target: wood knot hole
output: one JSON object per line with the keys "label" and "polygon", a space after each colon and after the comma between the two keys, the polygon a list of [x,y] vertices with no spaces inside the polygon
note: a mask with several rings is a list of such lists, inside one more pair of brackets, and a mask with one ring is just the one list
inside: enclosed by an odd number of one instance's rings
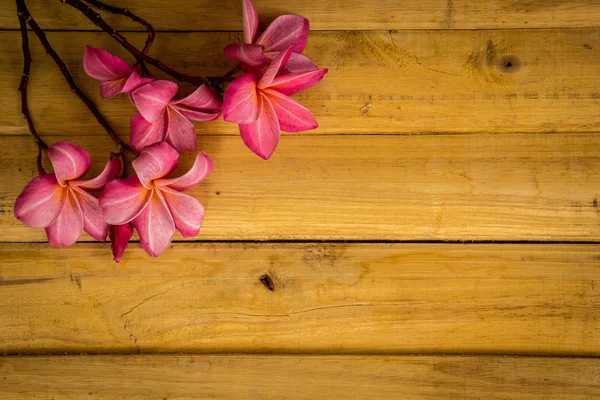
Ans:
{"label": "wood knot hole", "polygon": [[518,72],[521,66],[521,62],[519,58],[513,55],[507,54],[509,55],[504,55],[499,58],[496,63],[496,68],[499,72],[508,74],[512,74]]}
{"label": "wood knot hole", "polygon": [[270,276],[266,274],[259,278],[260,282],[269,290],[273,292],[275,291],[273,282]]}

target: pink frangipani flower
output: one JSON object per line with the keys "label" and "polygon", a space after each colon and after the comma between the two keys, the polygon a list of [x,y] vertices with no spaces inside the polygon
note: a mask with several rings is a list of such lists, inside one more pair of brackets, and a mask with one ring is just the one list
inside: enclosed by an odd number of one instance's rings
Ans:
{"label": "pink frangipani flower", "polygon": [[[175,168],[179,155],[175,149],[165,142],[159,142],[144,148],[139,157],[133,161],[133,167],[137,175],[110,182],[105,188],[99,199],[105,221],[110,224],[119,226],[131,223],[139,234],[142,247],[153,257],[160,255],[170,244],[176,228],[185,237],[192,237],[198,234],[204,215],[204,208],[196,199],[181,192],[193,187],[204,179],[212,171],[213,165],[206,153],[199,153],[192,168],[185,174],[177,178],[165,179]],[[124,246],[122,241],[115,246]]]}
{"label": "pink frangipani flower", "polygon": [[178,91],[178,85],[172,81],[158,80],[139,87],[131,93],[132,100],[140,112],[131,118],[131,135],[130,144],[134,151],[139,152],[145,147],[154,143],[166,141],[178,151],[196,151],[196,135],[194,126],[191,121],[211,121],[220,117],[221,105],[214,92],[205,85],[201,85],[190,95],[182,99],[173,99]]}
{"label": "pink frangipani flower", "polygon": [[276,148],[280,137],[280,131],[291,132],[296,132],[315,129],[318,125],[312,113],[306,108],[289,97],[294,94],[319,82],[327,71],[326,69],[277,75],[285,65],[289,58],[292,51],[292,45],[286,51],[282,52],[274,59],[261,77],[253,73],[247,73],[234,80],[228,87],[225,93],[223,109],[223,114],[226,121],[238,123],[242,139],[248,148],[264,159],[268,159]]}
{"label": "pink frangipani flower", "polygon": [[224,49],[224,53],[227,57],[241,62],[244,70],[248,72],[259,72],[265,68],[270,60],[274,59],[281,52],[292,46],[292,53],[286,66],[284,72],[299,72],[319,69],[309,58],[301,54],[306,46],[309,30],[309,21],[304,17],[293,15],[283,15],[276,18],[263,33],[259,35],[259,18],[251,0],[243,0],[242,8],[243,24],[243,44],[231,44]]}
{"label": "pink frangipani flower", "polygon": [[97,240],[105,241],[109,228],[102,216],[102,212],[97,199],[85,190],[101,190],[105,184],[117,177],[121,170],[121,160],[111,157],[102,173],[92,180],[78,180],[87,173],[91,163],[89,154],[81,148],[69,142],[60,142],[49,146],[48,154],[55,172],[39,176],[30,181],[16,200],[14,210],[15,217],[28,226],[35,228],[45,228],[49,243],[54,246],[69,246],[76,242],[84,230]]}
{"label": "pink frangipani flower", "polygon": [[133,235],[133,227],[130,222],[120,225],[110,225],[109,232],[109,237],[111,241],[111,248],[113,255],[113,260],[119,263],[128,245],[129,241]]}
{"label": "pink frangipani flower", "polygon": [[101,49],[86,46],[83,61],[84,71],[91,77],[95,79],[99,82],[100,93],[103,98],[110,98],[120,93],[128,93],[140,86],[154,80],[149,78],[143,78],[121,58],[117,57],[106,51]]}

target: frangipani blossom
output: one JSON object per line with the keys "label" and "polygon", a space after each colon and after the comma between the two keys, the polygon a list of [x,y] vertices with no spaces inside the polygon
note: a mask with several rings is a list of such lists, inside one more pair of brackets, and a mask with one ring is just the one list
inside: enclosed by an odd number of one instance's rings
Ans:
{"label": "frangipani blossom", "polygon": [[48,154],[53,167],[54,173],[39,176],[30,181],[16,200],[14,210],[14,216],[28,226],[35,228],[45,228],[49,243],[54,246],[69,246],[76,242],[84,230],[97,240],[104,241],[107,235],[109,228],[102,216],[102,212],[97,199],[85,190],[98,190],[103,188],[105,184],[117,177],[121,170],[121,163],[118,158],[110,159],[102,173],[92,180],[78,180],[87,173],[91,163],[89,155],[85,150],[69,142],[60,142],[49,146]]}
{"label": "frangipani blossom", "polygon": [[196,135],[194,126],[191,121],[211,121],[220,117],[221,105],[214,92],[205,85],[201,85],[190,95],[182,99],[173,99],[178,91],[178,85],[172,81],[158,80],[139,87],[131,93],[132,100],[140,112],[131,118],[131,134],[130,145],[137,153],[145,147],[154,143],[166,141],[178,151],[196,151]]}
{"label": "frangipani blossom", "polygon": [[177,163],[179,155],[175,149],[165,142],[160,142],[146,147],[132,164],[137,175],[110,182],[105,188],[99,199],[105,221],[110,224],[118,226],[131,223],[139,234],[142,247],[153,257],[160,255],[170,244],[176,228],[185,238],[198,235],[204,215],[204,208],[196,199],[181,192],[193,187],[204,179],[212,171],[213,165],[206,153],[199,153],[192,168],[185,174],[177,178],[167,179],[163,178],[173,171]]}
{"label": "frangipani blossom", "polygon": [[103,98],[110,98],[120,93],[128,93],[140,86],[154,80],[149,78],[143,78],[122,59],[104,50],[87,46],[86,47],[83,59],[84,69],[89,76],[95,79],[99,82],[100,93]]}
{"label": "frangipani blossom", "polygon": [[274,59],[261,77],[253,73],[247,73],[234,80],[228,87],[225,93],[223,112],[225,121],[238,122],[242,138],[247,147],[264,159],[268,159],[275,149],[279,141],[280,131],[291,132],[296,132],[315,129],[318,125],[312,113],[306,108],[292,99],[288,96],[314,85],[322,79],[327,70],[326,68],[277,76],[288,60],[292,52],[292,45],[286,51],[282,52]]}
{"label": "frangipani blossom", "polygon": [[109,232],[109,237],[111,241],[111,248],[113,255],[113,260],[119,263],[128,245],[129,241],[133,235],[133,227],[130,222],[120,225],[110,225]]}
{"label": "frangipani blossom", "polygon": [[288,47],[292,45],[292,52],[284,72],[298,72],[309,71],[319,69],[309,58],[301,54],[306,46],[310,25],[306,18],[294,15],[283,15],[276,18],[263,33],[259,35],[259,18],[251,0],[243,0],[242,8],[243,24],[243,44],[231,44],[224,49],[225,56],[241,62],[244,70],[248,72],[259,72],[267,66],[269,62],[277,57],[278,53],[285,51]]}

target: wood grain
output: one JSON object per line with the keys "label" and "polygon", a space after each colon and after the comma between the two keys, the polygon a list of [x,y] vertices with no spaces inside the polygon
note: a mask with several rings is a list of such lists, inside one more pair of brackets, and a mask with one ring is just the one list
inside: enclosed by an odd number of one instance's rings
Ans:
{"label": "wood grain", "polygon": [[37,398],[76,399],[86,398],[115,400],[122,399],[283,399],[331,398],[348,399],[477,399],[596,399],[600,394],[598,359],[574,358],[424,356],[282,356],[259,355],[253,356],[186,355],[144,356],[8,357],[0,359],[0,388],[7,399],[24,399]]}
{"label": "wood grain", "polygon": [[[312,30],[435,29],[552,28],[600,27],[600,6],[596,0],[488,0],[484,2],[475,0],[424,0],[420,1],[402,0],[324,0],[317,2],[282,0],[276,2],[265,0],[254,0],[264,26],[280,14],[298,14],[309,18]],[[241,0],[225,0],[216,2],[207,0],[179,0],[176,7],[171,3],[158,0],[111,0],[110,4],[128,8],[145,18],[160,30],[206,31],[221,30],[241,30]],[[34,17],[45,29],[82,30],[96,29],[93,25],[75,11],[57,1],[29,0],[27,3]],[[0,14],[0,29],[19,29],[14,6],[5,0],[7,12]],[[139,26],[125,18],[106,14],[106,19],[119,30],[142,30]]]}
{"label": "wood grain", "polygon": [[[600,197],[600,143],[593,134],[413,136],[322,136],[310,135],[286,135],[272,159],[265,163],[246,149],[239,137],[209,136],[199,138],[200,148],[212,157],[216,168],[206,181],[188,192],[206,206],[207,214],[198,240],[331,240],[505,240],[596,241],[600,240],[598,203]],[[0,137],[0,148],[4,149],[0,164],[0,241],[11,242],[46,241],[43,229],[30,229],[13,217],[13,203],[28,181],[37,175],[34,158],[37,152],[29,137],[5,137]],[[108,137],[79,137],[67,137],[93,154],[92,176],[101,171],[113,146]],[[176,177],[191,167],[194,154],[182,154]],[[50,143],[67,138],[51,137]]]}
{"label": "wood grain", "polygon": [[[52,249],[40,244],[4,244],[0,246],[0,352],[34,354],[96,352],[190,353],[225,352],[260,353],[446,353],[461,354],[600,355],[600,247],[588,245],[329,244],[180,244],[175,244],[157,260],[152,259],[134,244],[119,265],[111,261],[109,245],[83,244],[67,249]],[[259,278],[266,273],[271,277],[274,291],[267,289]]]}
{"label": "wood grain", "polygon": [[[596,132],[600,123],[600,30],[546,30],[454,31],[429,31],[319,32],[311,34],[306,54],[330,71],[320,84],[294,97],[314,112],[320,126],[315,133],[330,134],[472,133]],[[103,130],[67,86],[59,72],[35,40],[32,47],[34,61],[30,86],[30,102],[33,117],[41,134],[104,135]],[[239,39],[238,34],[224,33],[160,33],[152,53],[178,69],[193,74],[221,75],[233,65],[220,52],[225,45]],[[111,38],[100,33],[49,32],[48,36],[86,93],[98,101],[100,108],[119,133],[125,136],[129,131],[129,121],[135,111],[126,96],[110,100],[100,100],[96,82],[86,76],[81,65],[85,44],[106,48],[122,56],[127,57]],[[20,112],[17,87],[22,71],[22,57],[18,32],[0,32],[0,50],[3,66],[0,76],[0,109],[0,134],[29,134]],[[239,135],[237,125],[221,121],[197,124],[198,133]],[[133,42],[142,44],[145,34],[127,34]]]}

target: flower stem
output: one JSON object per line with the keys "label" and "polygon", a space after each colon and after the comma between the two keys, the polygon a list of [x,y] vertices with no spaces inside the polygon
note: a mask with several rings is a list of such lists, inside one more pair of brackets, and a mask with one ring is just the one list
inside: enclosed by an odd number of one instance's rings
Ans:
{"label": "flower stem", "polygon": [[24,62],[22,75],[19,87],[19,91],[21,95],[21,112],[25,118],[30,132],[38,148],[38,154],[36,158],[36,162],[39,176],[46,173],[42,165],[42,150],[47,150],[48,146],[39,135],[33,122],[28,105],[27,88],[30,76],[31,64],[32,62],[29,45],[29,41],[27,29],[27,23],[24,15],[18,12],[18,16],[22,40],[22,49]]}
{"label": "flower stem", "polygon": [[125,150],[133,152],[127,144],[121,140],[97,108],[94,102],[89,99],[79,88],[76,84],[72,76],[64,63],[52,47],[43,31],[30,14],[27,8],[24,0],[16,0],[18,14],[27,23],[38,38],[47,53],[53,60],[60,70],[72,91],[80,98],[94,116],[98,122],[105,130],[117,146],[120,152]]}

